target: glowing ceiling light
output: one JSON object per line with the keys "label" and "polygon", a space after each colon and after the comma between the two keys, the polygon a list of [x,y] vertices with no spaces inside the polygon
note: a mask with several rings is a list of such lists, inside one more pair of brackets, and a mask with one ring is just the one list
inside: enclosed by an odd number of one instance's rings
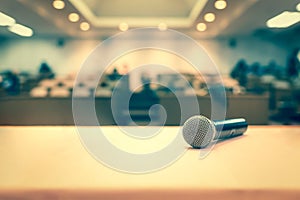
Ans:
{"label": "glowing ceiling light", "polygon": [[10,26],[14,24],[15,24],[15,19],[14,19],[11,17],[1,12],[0,13],[0,26]]}
{"label": "glowing ceiling light", "polygon": [[168,27],[167,26],[165,23],[161,23],[158,25],[158,29],[161,31],[163,31],[167,30]]}
{"label": "glowing ceiling light", "polygon": [[90,27],[89,23],[85,22],[82,22],[80,25],[80,29],[83,31],[87,31],[91,28]]}
{"label": "glowing ceiling light", "polygon": [[297,11],[299,11],[300,13],[300,3],[298,3],[296,7]]}
{"label": "glowing ceiling light", "polygon": [[80,18],[78,14],[76,13],[70,13],[68,16],[69,21],[74,22],[78,22]]}
{"label": "glowing ceiling light", "polygon": [[122,23],[119,25],[119,29],[124,32],[125,31],[127,31],[129,27],[127,23]]}
{"label": "glowing ceiling light", "polygon": [[59,10],[64,8],[65,6],[65,5],[64,1],[60,0],[54,0],[52,4],[54,8],[59,9]]}
{"label": "glowing ceiling light", "polygon": [[270,28],[286,28],[290,26],[299,22],[300,20],[300,12],[293,12],[285,11],[280,14],[270,19],[266,22],[266,25]]}
{"label": "glowing ceiling light", "polygon": [[224,0],[217,0],[214,5],[216,9],[217,9],[221,10],[226,8],[227,4],[228,3]]}
{"label": "glowing ceiling light", "polygon": [[196,28],[197,28],[198,31],[202,32],[206,30],[207,28],[206,24],[204,23],[198,23]]}
{"label": "glowing ceiling light", "polygon": [[31,37],[33,34],[33,30],[30,28],[20,24],[15,24],[13,25],[8,27],[8,30],[12,32],[21,36],[27,37]]}
{"label": "glowing ceiling light", "polygon": [[215,19],[215,14],[213,13],[206,13],[204,16],[204,20],[208,22],[213,22]]}

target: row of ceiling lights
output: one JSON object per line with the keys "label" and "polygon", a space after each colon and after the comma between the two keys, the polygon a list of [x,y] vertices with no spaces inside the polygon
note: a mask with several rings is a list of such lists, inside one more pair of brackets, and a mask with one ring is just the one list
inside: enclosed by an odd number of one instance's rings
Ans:
{"label": "row of ceiling lights", "polygon": [[[214,4],[215,8],[219,10],[225,9],[227,5],[227,4],[226,0],[216,0]],[[60,10],[61,8],[62,10],[65,6],[65,4],[63,0],[53,0],[53,7]],[[213,22],[214,21],[216,17],[214,13],[210,12],[211,13],[206,13],[204,16],[204,20],[209,23]],[[80,16],[76,13],[70,13],[68,17],[69,21],[74,22],[78,22],[80,18]],[[197,24],[196,29],[201,32],[206,30],[207,29],[207,25],[206,24],[201,22]],[[119,24],[119,30],[123,31],[127,31],[129,29],[129,25],[128,24],[124,22]],[[80,25],[80,29],[84,31],[86,31],[90,29],[90,27],[89,23],[85,22],[82,22]],[[168,27],[167,24],[163,23],[159,23],[158,25],[158,29],[162,31],[167,30]]]}
{"label": "row of ceiling lights", "polygon": [[26,26],[16,23],[16,20],[12,17],[5,14],[1,12],[0,13],[0,26],[8,27],[6,28],[11,32],[24,37],[31,37],[33,34],[33,30],[30,28]]}
{"label": "row of ceiling lights", "polygon": [[[62,0],[53,0],[53,4],[52,2],[53,7],[59,10],[64,9],[65,5],[64,1]],[[70,13],[68,16],[69,21],[72,22],[78,22],[80,18],[79,14],[75,13]],[[82,31],[86,31],[90,29],[90,27],[89,23],[85,22],[83,22],[80,24],[80,28]],[[127,23],[123,22],[124,23],[120,23],[118,28],[122,31],[127,31],[129,29],[129,25]],[[160,23],[158,26],[159,29],[161,30],[165,30],[167,29],[167,25],[164,23]]]}
{"label": "row of ceiling lights", "polygon": [[[11,17],[6,15],[5,14],[0,12],[0,26],[8,26],[8,30],[12,32],[22,36],[29,37],[33,35],[33,31],[30,28],[20,24],[17,24],[15,20]],[[216,0],[214,5],[216,9],[222,10],[222,9],[226,8],[227,4],[225,0]],[[53,0],[53,4],[52,2],[53,7],[60,10],[64,8],[65,4],[63,0]],[[79,14],[75,13],[70,13],[68,16],[69,21],[74,23],[79,21],[81,19],[80,18]],[[204,20],[209,23],[213,22],[216,18],[214,13],[206,13],[204,16]],[[83,31],[87,31],[91,28],[90,27],[89,23],[85,22],[81,22],[80,25],[80,29]],[[197,24],[196,29],[201,32],[206,30],[207,28],[206,24],[201,22]],[[126,23],[121,23],[118,28],[122,31],[126,31],[129,29],[129,25]],[[158,29],[161,30],[165,30],[168,28],[166,23],[161,23],[159,24],[158,25]]]}
{"label": "row of ceiling lights", "polygon": [[[215,8],[219,10],[222,10],[226,8],[227,7],[227,3],[226,0],[216,0],[214,4]],[[204,15],[204,21],[208,22],[207,23],[211,23],[211,22],[215,21],[216,17],[214,13],[210,12]],[[207,28],[207,27],[206,23],[203,22],[201,22],[196,25],[196,29],[201,32],[205,31]]]}
{"label": "row of ceiling lights", "polygon": [[[52,4],[54,8],[58,9],[59,10],[63,9],[65,6],[65,4],[63,0],[54,0]],[[70,13],[68,16],[69,21],[72,22],[77,22],[81,19],[80,18],[79,14],[75,13]],[[86,22],[81,22],[80,25],[80,29],[83,31],[88,31],[90,28],[90,24]],[[127,31],[129,27],[130,26],[126,23],[122,23],[119,25],[119,29],[122,31]]]}
{"label": "row of ceiling lights", "polygon": [[[52,3],[53,7],[56,9],[60,10],[64,9],[65,6],[65,2],[62,0],[54,0]],[[68,15],[68,20],[71,22],[75,23],[79,21],[80,19],[80,18],[79,14],[78,14],[74,12]],[[86,22],[81,22],[79,28],[83,31],[88,31],[90,28],[90,24]]]}
{"label": "row of ceiling lights", "polygon": [[[296,8],[299,12],[290,12],[286,11],[275,17],[267,21],[267,26],[271,28],[276,28],[287,27],[299,21],[300,2]],[[15,19],[1,12],[0,13],[0,26],[7,26],[8,30],[14,33],[25,37],[29,37],[33,35],[33,30],[30,28],[20,24],[16,23]],[[226,8],[227,4],[226,0],[216,0],[214,5],[216,9],[221,10]],[[66,6],[63,0],[53,0],[53,7],[57,9],[62,9]],[[214,22],[216,17],[214,13],[211,12],[204,15],[204,20],[209,23]],[[80,16],[76,13],[70,13],[68,16],[69,21],[74,23],[80,21]],[[207,29],[207,25],[202,22],[197,24],[196,29],[201,32],[205,31]],[[85,22],[80,22],[80,30],[86,31],[90,29],[89,23]],[[122,31],[127,31],[129,27],[127,23],[121,23],[118,28]],[[166,30],[168,26],[164,23],[160,23],[158,26],[159,30]]]}
{"label": "row of ceiling lights", "polygon": [[[226,0],[216,0],[214,4],[215,8],[219,10],[222,10],[226,8],[227,7],[227,3]],[[206,13],[204,16],[204,20],[209,23],[215,21],[216,17],[214,13],[210,12],[211,13]],[[207,25],[204,23],[202,22],[197,24],[196,29],[201,32],[205,31],[207,29]],[[124,31],[128,30],[129,27],[127,23],[122,23],[119,25],[119,29],[122,31]],[[159,23],[158,25],[158,29],[162,31],[167,30],[168,27],[167,24],[163,23]]]}

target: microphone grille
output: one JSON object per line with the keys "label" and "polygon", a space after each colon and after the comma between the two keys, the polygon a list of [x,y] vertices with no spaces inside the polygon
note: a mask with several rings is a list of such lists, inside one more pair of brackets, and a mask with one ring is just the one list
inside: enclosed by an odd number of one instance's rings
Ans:
{"label": "microphone grille", "polygon": [[212,121],[209,119],[201,115],[197,115],[190,118],[184,123],[183,128],[183,136],[186,142],[192,146],[194,148],[203,148],[207,146],[213,139],[216,133],[215,127]]}

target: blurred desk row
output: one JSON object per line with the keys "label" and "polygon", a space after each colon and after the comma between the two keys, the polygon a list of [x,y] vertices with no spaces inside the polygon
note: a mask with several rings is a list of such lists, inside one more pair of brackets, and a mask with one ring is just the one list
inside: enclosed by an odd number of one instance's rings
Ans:
{"label": "blurred desk row", "polygon": [[[149,119],[148,111],[151,106],[158,103],[164,107],[168,116],[166,120],[166,125],[180,125],[180,117],[182,122],[192,115],[200,113],[209,117],[212,113],[210,93],[207,83],[214,87],[224,86],[227,96],[227,113],[226,118],[245,117],[249,123],[258,125],[265,124],[300,124],[300,81],[293,81],[282,79],[278,79],[271,75],[266,75],[261,77],[252,75],[248,77],[248,81],[246,86],[240,86],[237,80],[224,75],[222,84],[214,75],[205,74],[207,75],[183,74],[183,78],[177,74],[159,74],[156,78],[162,85],[155,83],[150,84],[151,91],[158,95],[158,99],[152,102],[147,98],[137,99],[131,104],[139,110],[135,113],[139,113],[135,118],[146,119],[145,125]],[[126,75],[123,76],[119,75],[108,74],[97,80],[91,76],[84,79],[75,81],[75,77],[58,77],[51,79],[37,79],[35,78],[24,80],[17,91],[5,89],[0,87],[0,107],[3,111],[0,115],[0,124],[7,125],[73,125],[72,108],[72,96],[82,100],[89,99],[95,96],[95,105],[96,113],[101,125],[114,125],[116,123],[112,116],[111,105],[111,97],[113,92],[117,88],[138,93],[145,88],[137,87],[141,80],[135,80],[134,76]],[[196,106],[192,106],[182,109],[187,110],[182,114],[176,97],[171,95],[174,91],[182,96],[185,102],[191,102],[190,96],[196,94],[198,99],[200,112],[197,112]],[[84,125],[97,125],[94,123],[90,124],[88,117]],[[3,81],[2,86],[9,86],[8,81]],[[161,115],[156,112],[156,117]],[[134,113],[135,112],[131,112],[132,117]],[[147,85],[143,83],[143,87]],[[125,121],[122,125],[126,125]]]}
{"label": "blurred desk row", "polygon": [[[74,125],[74,121],[72,111],[72,97],[49,98],[17,97],[4,97],[0,99],[0,125]],[[226,118],[233,118],[242,117],[246,118],[249,123],[259,125],[268,124],[269,110],[269,95],[247,95],[227,95],[227,107]],[[201,114],[210,117],[211,115],[211,96],[199,96],[197,97],[200,113],[193,106],[185,107],[184,113],[182,113],[177,98],[173,95],[165,95],[163,96],[159,96],[159,102],[164,108],[167,114],[166,125],[180,125],[188,118],[193,115]],[[111,109],[111,97],[95,97],[95,109],[98,120],[101,125],[115,125],[116,123],[113,117]],[[191,97],[183,96],[182,101],[187,102],[191,101]],[[96,124],[90,124],[88,119],[83,125],[98,125]],[[89,101],[85,98],[78,98],[79,101]],[[180,121],[182,117],[182,122]]]}

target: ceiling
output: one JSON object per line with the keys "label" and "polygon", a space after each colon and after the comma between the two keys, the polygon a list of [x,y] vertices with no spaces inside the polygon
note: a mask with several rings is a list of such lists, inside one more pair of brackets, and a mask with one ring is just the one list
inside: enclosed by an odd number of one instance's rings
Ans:
{"label": "ceiling", "polygon": [[164,3],[160,0],[143,1],[139,0],[132,0],[128,1],[120,0],[69,0],[84,16],[94,27],[103,28],[113,28],[118,27],[120,23],[127,23],[131,27],[140,27],[147,26],[152,27],[156,26],[160,23],[165,22],[169,27],[176,28],[182,27],[189,28],[197,18],[206,4],[207,0],[163,0]]}
{"label": "ceiling", "polygon": [[[299,44],[298,34],[300,36],[300,23],[294,25],[285,29],[268,29],[265,24],[267,20],[285,10],[296,11],[296,6],[300,1],[294,0],[227,0],[227,7],[223,10],[217,10],[214,6],[215,0],[132,0],[128,1],[122,0],[64,0],[65,4],[65,8],[61,10],[53,9],[52,4],[53,0],[41,0],[37,1],[27,0],[0,0],[0,11],[15,18],[18,23],[31,27],[34,31],[34,37],[91,38],[105,38],[120,32],[118,25],[121,23],[127,23],[130,28],[156,26],[161,23],[167,24],[168,28],[174,29],[184,33],[196,39],[209,38],[236,37],[252,35],[268,38],[287,38],[286,40],[295,42]],[[16,38],[20,37],[9,32],[6,27],[0,27],[0,37],[7,37]],[[72,12],[76,12],[80,14],[80,18],[79,22],[73,23],[69,22],[67,15]],[[204,21],[204,13],[213,12],[216,16],[216,21],[209,23]],[[196,31],[196,25],[200,22],[204,22],[208,25],[206,31],[202,32]],[[81,31],[78,25],[82,22],[88,22],[91,26],[90,30],[86,31]]]}

